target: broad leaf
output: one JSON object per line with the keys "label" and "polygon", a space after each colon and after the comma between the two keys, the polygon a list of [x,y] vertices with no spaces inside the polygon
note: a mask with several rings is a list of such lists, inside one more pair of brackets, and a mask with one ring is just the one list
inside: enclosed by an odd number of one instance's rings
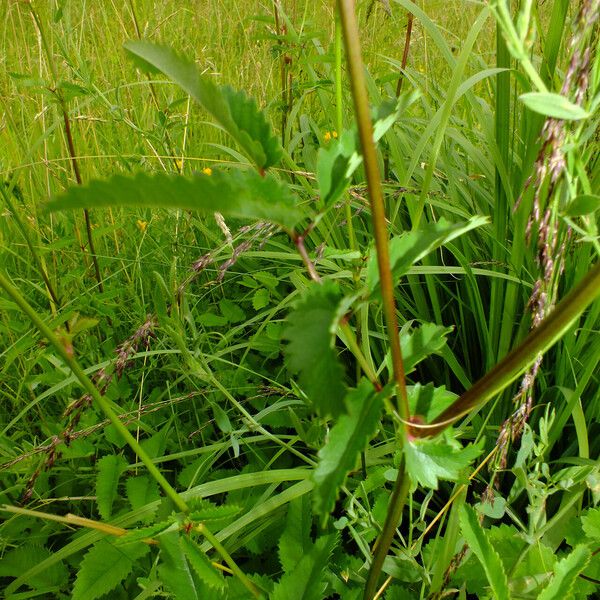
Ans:
{"label": "broad leaf", "polygon": [[118,484],[120,476],[127,467],[127,463],[123,457],[119,455],[106,455],[98,461],[97,466],[98,470],[96,478],[96,493],[98,510],[102,518],[106,520],[110,519],[112,512],[112,507],[115,499],[118,495]]}
{"label": "broad leaf", "polygon": [[[412,372],[417,364],[432,354],[439,353],[446,343],[446,336],[452,331],[452,327],[445,327],[429,323],[425,323],[415,328],[405,328],[401,333],[400,340],[405,373],[408,374]],[[392,372],[391,353],[389,350],[386,355],[386,363],[389,371]]]}
{"label": "broad leaf", "polygon": [[404,447],[407,471],[413,483],[428,488],[437,489],[439,479],[454,481],[459,479],[463,470],[481,453],[483,448],[482,443],[476,445],[472,444],[464,448],[458,442],[451,440],[446,436],[430,439],[419,439],[409,441]]}
{"label": "broad leaf", "polygon": [[139,509],[155,501],[161,499],[157,482],[152,478],[146,475],[127,478],[125,485],[127,497],[133,510]]}
{"label": "broad leaf", "polygon": [[173,594],[176,600],[193,600],[201,597],[189,567],[182,545],[179,532],[175,531],[170,531],[160,535],[158,539],[161,552],[161,562],[158,569],[163,581]]}
{"label": "broad leaf", "polygon": [[211,563],[195,542],[188,537],[182,535],[180,542],[184,553],[193,569],[201,580],[210,587],[220,589],[225,588],[225,582],[222,576]]}
{"label": "broad leaf", "polygon": [[582,527],[587,537],[597,544],[600,542],[600,508],[596,508],[592,509],[589,509],[581,518]]}
{"label": "broad leaf", "polygon": [[458,395],[448,390],[443,386],[435,388],[433,384],[422,385],[418,383],[412,386],[407,386],[407,391],[410,410],[410,415],[419,415],[423,417],[425,422],[428,423],[432,421],[457,399]]}
{"label": "broad leaf", "polygon": [[325,576],[330,557],[337,543],[337,535],[329,535],[318,538],[309,552],[304,555],[293,570],[285,574],[277,584],[270,596],[271,600],[322,600],[326,585]]}
{"label": "broad leaf", "polygon": [[[48,559],[52,554],[47,548],[41,546],[28,544],[7,550],[2,556],[0,560],[0,577],[4,578],[6,577],[17,578],[30,569]],[[61,560],[49,568],[37,573],[27,580],[27,584],[33,588],[44,588],[64,585],[68,581],[69,574],[67,569]]]}
{"label": "broad leaf", "polygon": [[510,596],[508,585],[508,579],[501,560],[478,521],[478,517],[473,509],[465,504],[459,507],[459,517],[462,533],[466,541],[470,548],[479,560],[486,574],[493,596],[498,600],[509,600]]}
{"label": "broad leaf", "polygon": [[72,595],[72,600],[93,600],[109,592],[113,589],[130,574],[136,561],[149,552],[149,546],[140,542],[124,545],[115,546],[106,539],[102,539],[94,545],[84,558],[79,568]]}
{"label": "broad leaf", "polygon": [[340,415],[344,409],[343,400],[345,395],[344,372],[338,360],[334,344],[338,316],[338,306],[342,297],[336,283],[327,281],[322,284],[312,283],[287,319],[287,325],[282,334],[283,339],[289,340],[286,351],[288,365],[291,371],[299,374],[299,384],[318,413],[323,417]]}
{"label": "broad leaf", "polygon": [[146,41],[127,41],[125,48],[136,60],[137,64],[143,68],[150,66],[166,75],[207,110],[215,119],[236,141],[258,167],[264,169],[279,162],[282,152],[280,144],[273,132],[262,111],[258,109],[256,102],[241,91],[237,92],[227,86],[219,87],[207,76],[201,74],[193,62],[177,55],[171,48],[150,43]]}
{"label": "broad leaf", "polygon": [[526,107],[535,112],[545,116],[563,120],[579,120],[587,118],[591,115],[580,106],[573,103],[563,96],[559,94],[548,92],[530,92],[520,95],[519,99],[524,103]]}
{"label": "broad leaf", "polygon": [[584,194],[576,197],[567,207],[565,213],[566,215],[571,217],[588,215],[600,209],[600,196],[592,194]]}
{"label": "broad leaf", "polygon": [[299,562],[303,556],[309,551],[312,544],[310,534],[312,525],[312,521],[309,501],[306,495],[289,502],[285,527],[279,541],[279,556],[281,564],[285,572],[291,571]]}
{"label": "broad leaf", "polygon": [[553,576],[548,584],[538,596],[538,600],[564,600],[572,596],[571,591],[572,587],[579,575],[587,565],[591,557],[591,553],[588,547],[584,545],[578,545],[571,553],[561,560],[555,566]]}
{"label": "broad leaf", "polygon": [[318,453],[319,461],[313,475],[315,486],[313,495],[315,512],[320,515],[328,515],[334,506],[339,489],[345,480],[349,471],[355,468],[361,451],[363,451],[378,428],[383,401],[382,393],[377,393],[370,382],[363,378],[357,388],[350,391],[345,400],[347,414],[342,415],[329,433],[327,444]]}
{"label": "broad leaf", "polygon": [[226,216],[246,219],[271,221],[291,230],[302,217],[302,211],[298,208],[294,195],[272,175],[261,177],[256,171],[235,169],[228,171],[214,171],[212,175],[200,174],[190,177],[162,173],[154,174],[139,173],[132,177],[116,175],[105,181],[95,180],[84,186],[74,186],[48,204],[48,210],[52,211],[69,209],[126,206],[145,208],[170,208],[191,210],[209,214],[219,212]]}
{"label": "broad leaf", "polygon": [[[427,224],[419,230],[406,232],[391,239],[390,244],[390,264],[394,280],[397,281],[408,272],[411,266],[434,250],[465,233],[488,222],[487,217],[476,216],[465,222],[452,224],[442,218],[436,222]],[[379,274],[377,264],[376,252],[374,247],[370,254],[366,270],[366,282],[368,290],[372,293],[379,292]]]}

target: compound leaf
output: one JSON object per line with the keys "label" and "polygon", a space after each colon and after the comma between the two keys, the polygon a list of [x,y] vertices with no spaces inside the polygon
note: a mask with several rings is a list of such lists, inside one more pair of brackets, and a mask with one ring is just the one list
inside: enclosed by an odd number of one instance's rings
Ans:
{"label": "compound leaf", "polygon": [[445,437],[439,437],[434,439],[422,439],[410,440],[405,446],[406,467],[412,481],[426,488],[437,489],[439,479],[454,481],[459,479],[462,471],[482,452],[482,443],[476,445],[472,444],[464,448],[457,442]]}
{"label": "compound leaf", "polygon": [[568,555],[557,563],[554,568],[554,573],[548,584],[538,596],[538,600],[565,600],[572,597],[572,587],[579,575],[587,565],[591,557],[591,553],[588,547],[584,545],[579,545]]}
{"label": "compound leaf", "polygon": [[225,582],[223,578],[212,565],[210,561],[194,541],[188,537],[182,536],[180,542],[186,557],[192,567],[198,576],[204,583],[210,587],[220,589],[225,588]]}
{"label": "compound leaf", "polygon": [[377,430],[383,401],[382,394],[375,391],[372,384],[367,379],[362,379],[357,388],[350,391],[345,399],[347,414],[342,415],[329,433],[327,444],[318,453],[319,461],[313,475],[315,486],[313,497],[314,501],[315,512],[320,515],[327,515],[333,509],[338,492],[347,475],[356,465],[361,451],[363,451]]}
{"label": "compound leaf", "polygon": [[241,91],[235,91],[228,86],[219,87],[208,77],[201,74],[193,62],[179,56],[171,48],[140,40],[126,42],[125,48],[141,68],[161,72],[173,81],[209,112],[215,119],[234,139],[259,168],[264,169],[279,162],[282,152],[280,144],[263,112],[258,109],[256,102]]}
{"label": "compound leaf", "polygon": [[282,337],[289,341],[286,350],[288,365],[291,371],[299,374],[299,385],[320,415],[324,417],[331,416],[336,417],[344,411],[343,399],[345,395],[344,372],[338,360],[334,345],[338,317],[338,306],[341,300],[341,294],[336,284],[330,280],[321,284],[313,283],[308,288],[289,316]]}
{"label": "compound leaf", "polygon": [[326,586],[325,576],[330,557],[338,541],[336,534],[319,537],[308,553],[304,554],[293,570],[285,574],[276,585],[271,596],[271,600],[321,600]]}
{"label": "compound leaf", "polygon": [[480,562],[486,574],[493,596],[498,600],[509,600],[510,596],[507,576],[502,561],[488,538],[486,533],[479,523],[476,513],[470,506],[463,504],[459,508],[459,517],[462,533],[469,546]]}
{"label": "compound leaf", "polygon": [[97,464],[98,471],[96,478],[96,491],[98,511],[103,519],[108,520],[112,513],[112,508],[114,501],[118,494],[118,484],[121,473],[127,468],[127,463],[123,457],[119,455],[106,455],[99,460]]}
{"label": "compound leaf", "polygon": [[113,589],[128,576],[137,560],[149,552],[149,546],[142,543],[135,543],[116,546],[105,539],[100,539],[85,556],[79,569],[73,590],[72,600],[93,600],[105,594]]}
{"label": "compound leaf", "polygon": [[191,210],[211,214],[219,212],[226,216],[246,219],[270,221],[291,229],[303,217],[291,191],[270,174],[263,177],[253,170],[232,169],[228,171],[214,171],[212,175],[198,174],[191,177],[161,173],[153,174],[139,173],[132,177],[116,175],[105,181],[94,180],[87,185],[72,187],[47,205],[50,211],[84,208],[127,206],[146,208],[171,208]]}

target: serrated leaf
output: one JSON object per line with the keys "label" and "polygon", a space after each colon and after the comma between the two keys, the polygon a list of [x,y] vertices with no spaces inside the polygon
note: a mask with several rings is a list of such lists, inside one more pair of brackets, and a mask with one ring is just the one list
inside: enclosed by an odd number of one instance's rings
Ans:
{"label": "serrated leaf", "polygon": [[285,572],[290,572],[299,563],[301,559],[310,549],[312,545],[310,535],[312,523],[310,509],[310,505],[307,496],[302,496],[290,502],[288,506],[285,528],[279,540],[279,556],[281,564]]}
{"label": "serrated leaf", "polygon": [[574,217],[579,216],[584,216],[592,213],[600,209],[600,196],[592,194],[584,194],[576,197],[567,207],[565,212],[566,216]]}
{"label": "serrated leaf", "polygon": [[[419,230],[405,232],[398,236],[393,237],[390,241],[390,264],[394,281],[396,282],[407,273],[411,266],[434,250],[473,229],[488,223],[487,217],[475,216],[465,222],[451,224],[443,218],[434,223],[428,223]],[[366,282],[368,290],[377,297],[379,293],[379,274],[377,264],[376,252],[374,247],[370,254],[366,272]]]}
{"label": "serrated leaf", "polygon": [[357,388],[350,391],[345,399],[347,414],[342,415],[329,433],[327,444],[318,453],[319,461],[313,475],[315,486],[313,496],[315,512],[320,515],[327,515],[334,507],[339,488],[345,480],[349,471],[355,468],[361,451],[363,451],[377,430],[383,403],[382,394],[375,391],[372,384],[367,379],[362,379]]}
{"label": "serrated leaf", "polygon": [[196,522],[203,522],[209,527],[217,523],[222,527],[224,521],[229,521],[236,517],[241,512],[242,507],[236,504],[228,504],[216,505],[205,499],[199,498],[191,500],[188,504],[190,508],[190,518]]}
{"label": "serrated leaf", "polygon": [[261,288],[256,290],[254,294],[252,299],[252,303],[254,310],[260,310],[268,305],[270,300],[270,296],[269,291],[265,288]]}
{"label": "serrated leaf", "polygon": [[446,343],[446,336],[454,329],[451,327],[445,327],[430,323],[425,323],[417,327],[402,332],[400,340],[405,373],[407,374],[413,371],[416,365],[432,354],[436,354],[443,348]]}
{"label": "serrated leaf", "polygon": [[579,120],[587,118],[591,115],[581,107],[571,102],[566,98],[560,94],[548,92],[529,92],[521,95],[519,99],[532,111],[545,116],[563,120]]}
{"label": "serrated leaf", "polygon": [[587,565],[591,557],[591,553],[588,547],[584,545],[579,545],[568,555],[557,563],[554,568],[554,573],[548,584],[538,596],[538,600],[567,600],[572,597],[572,588],[574,583],[579,575]]}
{"label": "serrated leaf", "polygon": [[246,319],[246,314],[237,304],[230,300],[226,299],[222,299],[219,303],[219,307],[222,314],[227,320],[228,322],[233,324],[238,323]]}
{"label": "serrated leaf", "polygon": [[158,539],[161,552],[161,562],[158,568],[162,580],[173,594],[176,600],[190,600],[199,599],[200,596],[191,572],[182,546],[179,532],[175,531],[170,531],[160,535]]}
{"label": "serrated leaf", "polygon": [[212,565],[211,563],[195,542],[188,537],[182,536],[180,540],[185,555],[190,564],[200,579],[207,585],[212,588],[221,589],[225,588],[225,582],[223,578]]}
{"label": "serrated leaf", "polygon": [[135,542],[139,542],[144,540],[148,540],[174,526],[173,521],[167,520],[145,527],[129,530],[123,535],[115,539],[114,544],[116,546],[126,545]]}
{"label": "serrated leaf", "polygon": [[337,535],[329,535],[318,538],[309,552],[304,555],[291,572],[285,574],[276,585],[270,597],[271,600],[322,600],[326,585],[325,576],[330,557],[337,543]]}
{"label": "serrated leaf", "polygon": [[422,385],[418,383],[412,386],[407,386],[407,391],[410,410],[410,414],[423,416],[426,424],[432,421],[457,399],[458,395],[446,389],[445,386],[437,387],[430,383],[426,385]]}
{"label": "serrated leaf", "polygon": [[344,408],[343,400],[345,395],[344,372],[337,358],[337,353],[333,347],[337,325],[338,309],[342,296],[336,283],[327,281],[322,284],[313,283],[309,286],[291,314],[287,317],[287,325],[282,334],[283,339],[290,340],[285,349],[289,368],[292,372],[299,373],[299,385],[312,403],[318,414],[324,417],[337,416],[343,412]]}
{"label": "serrated leaf", "polygon": [[508,581],[503,563],[487,537],[486,533],[480,525],[475,511],[469,505],[463,504],[459,508],[459,517],[462,533],[466,541],[470,548],[479,560],[486,574],[493,596],[498,600],[510,600],[510,595],[508,585]]}
{"label": "serrated leaf", "polygon": [[149,547],[142,543],[137,543],[115,546],[106,539],[102,539],[94,545],[84,558],[80,566],[72,593],[72,600],[93,600],[109,592],[128,576],[133,569],[135,562],[149,552]]}
{"label": "serrated leaf", "polygon": [[593,509],[589,509],[581,518],[581,522],[583,530],[588,538],[589,538],[595,542],[600,542],[600,508]]}
{"label": "serrated leaf", "polygon": [[161,173],[153,174],[139,173],[132,177],[116,175],[105,181],[95,180],[84,186],[73,186],[46,206],[50,211],[105,207],[129,206],[143,208],[185,209],[208,214],[219,212],[225,216],[247,219],[271,221],[291,230],[302,217],[302,213],[296,205],[295,197],[289,189],[270,174],[263,177],[253,170],[232,169],[228,171],[214,171],[212,175],[198,174],[190,177]]}
{"label": "serrated leaf", "polygon": [[97,505],[99,513],[104,520],[109,520],[112,513],[112,508],[114,501],[118,495],[118,484],[121,473],[127,468],[127,461],[120,455],[106,455],[99,460],[97,464],[96,489]]}
{"label": "serrated leaf", "polygon": [[125,484],[127,497],[133,510],[139,509],[161,498],[157,482],[152,478],[146,475],[141,476],[127,478]]}
{"label": "serrated leaf", "polygon": [[126,42],[125,48],[132,55],[143,61],[143,66],[150,66],[167,76],[206,109],[215,119],[236,141],[258,167],[264,169],[279,162],[282,152],[280,143],[274,134],[262,111],[258,109],[256,102],[241,91],[237,92],[227,86],[221,87],[214,84],[209,77],[202,75],[194,63],[176,54],[171,48],[140,40]]}
{"label": "serrated leaf", "polygon": [[439,479],[453,481],[458,480],[462,472],[475,458],[481,454],[483,447],[481,442],[477,445],[471,444],[463,449],[458,442],[451,443],[445,436],[433,439],[419,439],[409,441],[404,447],[407,471],[414,484],[418,484],[426,488],[437,489]]}

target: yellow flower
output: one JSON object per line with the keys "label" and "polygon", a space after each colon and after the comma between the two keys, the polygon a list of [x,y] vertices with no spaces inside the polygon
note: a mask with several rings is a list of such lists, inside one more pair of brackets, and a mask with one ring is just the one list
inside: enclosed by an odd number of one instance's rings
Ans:
{"label": "yellow flower", "polygon": [[137,220],[137,227],[141,230],[139,231],[145,232],[145,231],[147,227],[147,222],[142,220]]}
{"label": "yellow flower", "polygon": [[331,133],[332,137],[336,139],[338,138],[338,134],[337,131],[333,130]]}
{"label": "yellow flower", "polygon": [[325,142],[329,142],[332,138],[337,139],[338,137],[338,133],[334,130],[330,131],[326,131],[324,135],[324,140]]}
{"label": "yellow flower", "polygon": [[179,171],[181,172],[183,168],[183,159],[175,159],[175,164],[178,170]]}
{"label": "yellow flower", "polygon": [[212,175],[212,170],[210,167],[206,167],[202,169],[202,173],[203,173],[208,176]]}

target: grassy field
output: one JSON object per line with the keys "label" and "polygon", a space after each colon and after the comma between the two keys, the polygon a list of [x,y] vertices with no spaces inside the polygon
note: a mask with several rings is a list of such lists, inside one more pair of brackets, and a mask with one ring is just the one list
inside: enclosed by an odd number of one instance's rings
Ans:
{"label": "grassy field", "polygon": [[[600,453],[598,214],[600,204],[598,0],[523,2],[510,13],[506,2],[358,1],[356,8],[364,69],[357,63],[351,18],[338,27],[334,2],[207,0],[203,2],[0,0],[0,403],[0,582],[7,598],[323,598],[518,598],[593,597],[599,583]],[[359,116],[367,92],[371,115]]]}

